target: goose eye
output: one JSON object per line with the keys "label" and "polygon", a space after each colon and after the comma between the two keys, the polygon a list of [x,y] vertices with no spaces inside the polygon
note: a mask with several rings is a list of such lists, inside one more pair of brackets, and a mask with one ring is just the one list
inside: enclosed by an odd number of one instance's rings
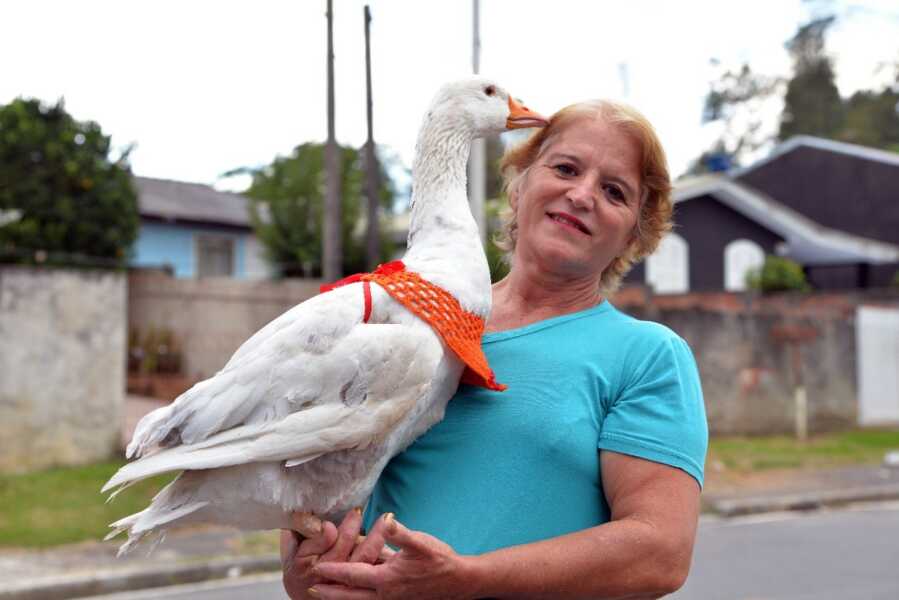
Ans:
{"label": "goose eye", "polygon": [[496,91],[496,90],[495,86],[491,85],[485,88],[484,92],[487,96],[491,96],[495,95]]}

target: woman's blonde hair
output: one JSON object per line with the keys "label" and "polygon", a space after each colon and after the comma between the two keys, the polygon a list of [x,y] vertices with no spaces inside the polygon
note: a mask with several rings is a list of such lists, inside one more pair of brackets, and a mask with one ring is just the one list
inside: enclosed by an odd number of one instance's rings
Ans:
{"label": "woman's blonde hair", "polygon": [[[516,194],[528,170],[553,138],[566,128],[583,119],[597,119],[619,128],[632,137],[639,147],[641,156],[641,200],[634,239],[620,255],[613,260],[601,275],[599,284],[602,294],[609,294],[617,289],[623,277],[636,262],[653,252],[658,246],[662,238],[671,228],[672,205],[671,194],[672,188],[665,154],[654,128],[644,116],[630,106],[607,100],[593,100],[570,105],[557,112],[546,127],[538,130],[523,143],[506,151],[500,164],[505,183],[505,191],[509,198]],[[514,209],[504,213],[503,226],[494,239],[498,247],[506,252],[506,258],[510,261],[517,239],[518,225]]]}

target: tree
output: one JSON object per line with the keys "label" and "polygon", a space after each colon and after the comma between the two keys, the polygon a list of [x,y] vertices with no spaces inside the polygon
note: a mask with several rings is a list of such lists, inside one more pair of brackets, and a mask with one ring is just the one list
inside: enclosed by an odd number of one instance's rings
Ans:
{"label": "tree", "polygon": [[794,37],[785,44],[793,59],[794,73],[787,86],[784,108],[778,137],[781,141],[800,134],[834,138],[841,131],[845,112],[843,102],[835,83],[835,75],[830,58],[825,51],[825,38],[827,30],[836,21],[833,15],[816,19],[800,27]]}
{"label": "tree", "polygon": [[[229,172],[225,176],[249,172],[252,176],[252,184],[244,194],[252,199],[250,210],[251,223],[257,236],[265,246],[267,257],[284,277],[320,276],[322,271],[322,231],[324,207],[325,155],[323,144],[305,143],[296,147],[289,157],[277,157],[269,166],[257,169],[240,168]],[[363,185],[364,174],[361,162],[361,154],[353,148],[341,147],[339,151],[341,166],[343,260],[342,265],[344,274],[364,271],[366,266],[364,229],[361,225],[364,212]],[[394,191],[381,160],[381,204],[388,210],[392,206]],[[392,248],[389,238],[382,234],[381,255],[384,260],[389,258]]]}
{"label": "tree", "polygon": [[36,99],[19,99],[0,107],[0,214],[15,215],[0,226],[0,261],[114,267],[124,265],[139,228],[137,195],[133,187],[126,152],[116,162],[110,159],[110,139],[95,122],[78,122],[66,112],[62,100],[48,107]]}
{"label": "tree", "polygon": [[899,85],[895,89],[888,87],[879,92],[870,90],[858,91],[846,101],[846,111],[842,128],[836,137],[843,141],[899,152]]}
{"label": "tree", "polygon": [[770,141],[773,132],[765,130],[766,115],[772,112],[771,104],[778,102],[784,82],[782,78],[769,76],[754,72],[747,63],[737,70],[727,70],[712,84],[704,102],[702,120],[703,124],[716,123],[721,132],[710,149],[704,152],[688,169],[688,174],[697,174],[713,171],[723,171],[740,164],[751,154]]}
{"label": "tree", "polygon": [[[747,64],[737,71],[728,71],[712,84],[705,99],[703,123],[714,123],[722,129],[717,141],[688,167],[687,174],[697,174],[713,170],[723,170],[743,163],[750,155],[775,139],[785,140],[794,135],[806,134],[891,150],[899,152],[899,62],[882,64],[880,68],[895,69],[893,80],[881,89],[862,90],[845,100],[839,96],[831,60],[826,51],[826,34],[837,18],[833,14],[812,19],[798,29],[796,33],[785,45],[793,60],[793,72],[788,80],[754,73]],[[783,100],[778,130],[773,135],[765,129],[766,113],[774,112],[765,103]],[[821,10],[829,10],[829,6],[820,6]]]}

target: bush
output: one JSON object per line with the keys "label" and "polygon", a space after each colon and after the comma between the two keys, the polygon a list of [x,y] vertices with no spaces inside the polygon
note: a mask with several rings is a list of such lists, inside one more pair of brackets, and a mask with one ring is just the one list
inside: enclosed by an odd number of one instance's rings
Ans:
{"label": "bush", "polygon": [[0,105],[0,262],[35,263],[116,267],[126,264],[129,250],[137,235],[139,224],[137,196],[132,186],[130,170],[125,162],[127,153],[117,163],[109,160],[110,140],[96,123],[75,121],[65,110],[61,100],[54,106],[48,106],[35,99],[17,99],[7,105]]}
{"label": "bush", "polygon": [[801,266],[792,260],[771,255],[767,255],[761,270],[752,270],[747,276],[747,284],[749,288],[765,292],[794,291],[806,291],[811,290]]}

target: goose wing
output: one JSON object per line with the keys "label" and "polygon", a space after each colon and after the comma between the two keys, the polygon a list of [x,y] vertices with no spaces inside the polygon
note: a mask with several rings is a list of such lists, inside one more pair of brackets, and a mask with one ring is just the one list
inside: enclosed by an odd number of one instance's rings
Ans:
{"label": "goose wing", "polygon": [[138,424],[126,452],[128,458],[141,456],[158,444],[167,447],[183,444],[194,444],[222,431],[238,426],[279,420],[296,411],[339,398],[341,381],[346,380],[352,370],[352,359],[335,350],[356,328],[369,326],[363,323],[363,294],[357,283],[312,298],[294,307],[257,332],[238,349],[223,369],[212,377],[198,383],[181,395],[171,404],[149,413]]}
{"label": "goose wing", "polygon": [[186,469],[206,469],[263,461],[285,461],[291,465],[300,464],[330,452],[364,448],[389,436],[422,398],[426,397],[440,367],[443,354],[442,344],[426,326],[389,324],[355,327],[330,353],[345,367],[338,370],[339,384],[318,387],[320,395],[317,401],[280,419],[238,426],[194,442],[165,449],[123,466],[104,487],[104,491],[168,471]]}

